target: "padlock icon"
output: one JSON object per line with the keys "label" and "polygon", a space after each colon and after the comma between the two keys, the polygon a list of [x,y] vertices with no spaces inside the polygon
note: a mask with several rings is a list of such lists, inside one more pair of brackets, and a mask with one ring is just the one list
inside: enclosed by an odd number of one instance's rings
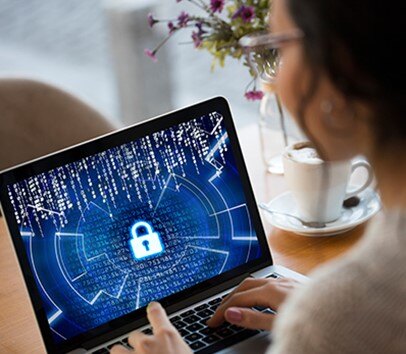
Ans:
{"label": "padlock icon", "polygon": [[[130,248],[133,255],[136,260],[140,260],[145,259],[150,257],[154,257],[160,254],[164,251],[164,247],[158,232],[154,232],[152,226],[148,222],[142,221],[138,221],[131,227],[130,236],[131,236],[130,243]],[[139,233],[142,229],[146,231],[141,235]]]}

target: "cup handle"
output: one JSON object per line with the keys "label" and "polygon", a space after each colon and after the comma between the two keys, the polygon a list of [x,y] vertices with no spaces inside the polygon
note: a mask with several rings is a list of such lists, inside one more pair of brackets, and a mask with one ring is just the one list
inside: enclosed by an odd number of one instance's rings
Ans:
{"label": "cup handle", "polygon": [[362,160],[358,160],[358,161],[353,162],[351,168],[351,174],[358,168],[362,167],[366,169],[368,174],[367,178],[363,185],[362,185],[354,190],[350,191],[347,191],[345,199],[355,196],[364,190],[372,183],[373,179],[373,173],[371,165],[366,161]]}

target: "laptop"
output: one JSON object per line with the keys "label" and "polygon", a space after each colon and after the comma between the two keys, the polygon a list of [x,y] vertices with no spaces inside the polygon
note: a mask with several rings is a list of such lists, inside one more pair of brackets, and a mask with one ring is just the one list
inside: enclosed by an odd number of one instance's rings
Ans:
{"label": "laptop", "polygon": [[[135,329],[151,334],[146,315],[146,305],[155,299],[164,306],[174,325],[194,351],[200,353],[225,352],[236,353],[265,351],[269,343],[270,333],[245,329],[226,323],[216,329],[207,328],[205,323],[225,296],[246,277],[289,277],[302,281],[306,277],[287,269],[273,264],[227,101],[219,96],[194,105],[109,134],[4,171],[0,175],[0,196],[1,206],[12,240],[46,349],[50,353],[106,353],[116,343],[128,346],[128,334]],[[255,308],[272,313],[273,309]]]}

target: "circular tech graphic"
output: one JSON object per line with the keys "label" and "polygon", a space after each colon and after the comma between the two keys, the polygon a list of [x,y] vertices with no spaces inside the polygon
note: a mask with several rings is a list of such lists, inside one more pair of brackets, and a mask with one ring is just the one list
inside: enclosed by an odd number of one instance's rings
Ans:
{"label": "circular tech graphic", "polygon": [[147,305],[150,301],[162,298],[192,286],[260,256],[260,251],[245,201],[239,176],[220,114],[213,113],[208,115],[68,165],[14,185],[13,193],[15,208],[18,202],[24,206],[24,213],[16,213],[32,268],[45,305],[48,321],[57,341],[69,338]]}

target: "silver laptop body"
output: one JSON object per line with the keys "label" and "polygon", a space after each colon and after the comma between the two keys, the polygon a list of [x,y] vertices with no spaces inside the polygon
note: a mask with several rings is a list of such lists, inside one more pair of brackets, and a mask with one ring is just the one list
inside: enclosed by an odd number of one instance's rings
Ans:
{"label": "silver laptop body", "polygon": [[[0,202],[46,349],[50,353],[106,353],[114,343],[128,345],[128,333],[137,329],[150,334],[145,311],[146,305],[155,299],[164,306],[173,323],[195,352],[201,353],[222,352],[233,353],[264,352],[270,341],[269,332],[251,331],[227,324],[213,333],[205,326],[205,322],[215,310],[222,298],[247,277],[289,277],[303,282],[306,277],[273,263],[240,148],[228,103],[223,97],[217,97],[92,140],[7,170],[0,173]],[[273,312],[272,308],[256,310]]]}

